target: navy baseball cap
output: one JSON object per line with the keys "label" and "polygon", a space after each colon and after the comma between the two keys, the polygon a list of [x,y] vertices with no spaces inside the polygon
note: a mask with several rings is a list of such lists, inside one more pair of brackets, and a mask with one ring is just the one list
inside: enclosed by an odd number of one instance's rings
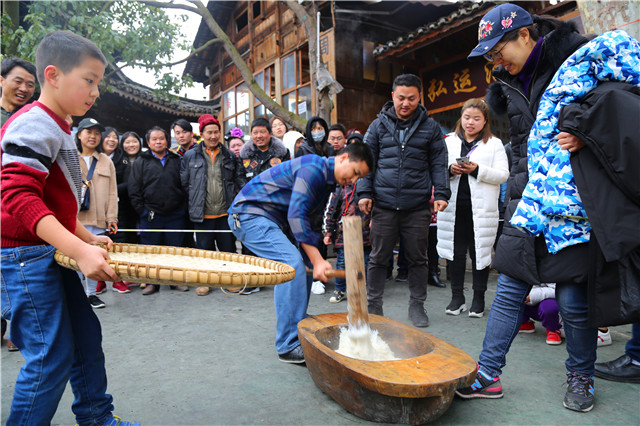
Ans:
{"label": "navy baseball cap", "polygon": [[471,52],[468,56],[468,59],[472,59],[487,53],[499,42],[506,33],[528,26],[533,24],[533,18],[526,10],[516,5],[509,3],[504,3],[492,9],[484,15],[479,24],[478,33],[478,44]]}

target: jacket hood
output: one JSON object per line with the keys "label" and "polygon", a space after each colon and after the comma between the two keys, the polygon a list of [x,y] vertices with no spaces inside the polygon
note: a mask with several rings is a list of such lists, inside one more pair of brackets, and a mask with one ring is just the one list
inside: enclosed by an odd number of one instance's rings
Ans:
{"label": "jacket hood", "polygon": [[[288,154],[288,150],[280,139],[272,135],[270,141],[270,145],[268,151],[275,157],[281,157],[286,154]],[[258,151],[258,149],[254,143],[253,140],[249,140],[242,148],[240,152],[240,158],[246,158],[250,157]]]}
{"label": "jacket hood", "polygon": [[305,132],[305,139],[311,143],[314,143],[313,139],[311,135],[311,131],[312,127],[315,122],[319,122],[323,127],[325,132],[325,136],[321,143],[326,143],[328,139],[328,135],[329,129],[328,125],[324,119],[318,116],[314,116],[308,120]]}

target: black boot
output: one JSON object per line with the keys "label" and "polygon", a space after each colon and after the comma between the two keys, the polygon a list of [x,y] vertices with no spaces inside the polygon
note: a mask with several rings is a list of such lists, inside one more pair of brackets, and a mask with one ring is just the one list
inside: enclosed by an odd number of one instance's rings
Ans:
{"label": "black boot", "polygon": [[428,284],[437,287],[441,288],[445,288],[447,284],[442,283],[439,279],[438,273],[430,271],[429,273],[428,280]]}
{"label": "black boot", "polygon": [[446,308],[445,313],[448,315],[452,315],[456,316],[463,312],[467,311],[467,307],[465,304],[465,299],[464,292],[463,283],[457,283],[453,281],[451,283],[452,300]]}
{"label": "black boot", "polygon": [[368,313],[371,314],[383,316],[383,311],[382,304],[378,302],[369,301],[368,304]]}
{"label": "black boot", "polygon": [[412,322],[415,327],[427,327],[429,324],[429,319],[424,308],[424,302],[410,302],[408,313],[409,314],[409,318]]}
{"label": "black boot", "polygon": [[471,309],[469,311],[469,317],[480,318],[484,316],[484,312],[485,304],[484,299],[485,291],[479,291],[475,290],[474,293]]}

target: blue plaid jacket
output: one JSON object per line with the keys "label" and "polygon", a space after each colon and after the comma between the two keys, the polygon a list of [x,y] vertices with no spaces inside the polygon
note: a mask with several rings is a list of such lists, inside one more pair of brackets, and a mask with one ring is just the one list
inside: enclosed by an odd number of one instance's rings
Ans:
{"label": "blue plaid jacket", "polygon": [[335,157],[327,158],[314,155],[306,155],[292,160],[281,163],[263,172],[251,180],[237,195],[228,211],[230,214],[241,213],[253,214],[267,217],[283,228],[288,224],[297,241],[311,245],[317,246],[322,239],[321,235],[313,231],[310,222],[310,214],[317,212],[321,212],[324,207],[324,203],[334,186],[334,169]]}

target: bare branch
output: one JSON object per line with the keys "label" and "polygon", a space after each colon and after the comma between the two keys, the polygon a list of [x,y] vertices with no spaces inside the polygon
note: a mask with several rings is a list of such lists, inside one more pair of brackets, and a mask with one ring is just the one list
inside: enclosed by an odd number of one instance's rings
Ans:
{"label": "bare branch", "polygon": [[[186,5],[173,3],[149,0],[141,0],[141,3],[158,8],[171,9],[180,9],[192,12],[197,14],[203,16],[199,9],[197,8]],[[195,2],[191,2],[195,4]]]}
{"label": "bare branch", "polygon": [[223,41],[219,38],[215,38],[210,40],[203,45],[196,49],[192,51],[189,55],[182,59],[174,62],[168,63],[163,63],[152,65],[145,64],[141,63],[131,63],[130,66],[138,66],[148,68],[157,68],[170,67],[187,61],[191,58],[195,56],[199,53],[205,50],[212,45]]}

